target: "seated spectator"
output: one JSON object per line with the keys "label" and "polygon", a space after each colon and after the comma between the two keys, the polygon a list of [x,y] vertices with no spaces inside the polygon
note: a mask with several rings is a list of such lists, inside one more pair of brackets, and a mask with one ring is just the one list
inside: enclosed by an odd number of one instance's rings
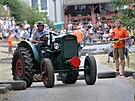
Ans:
{"label": "seated spectator", "polygon": [[108,42],[109,33],[108,35],[106,32],[106,30],[103,35],[103,42]]}
{"label": "seated spectator", "polygon": [[28,32],[25,28],[26,27],[22,26],[22,29],[20,33],[20,38],[23,39],[29,39],[30,38],[30,34]]}

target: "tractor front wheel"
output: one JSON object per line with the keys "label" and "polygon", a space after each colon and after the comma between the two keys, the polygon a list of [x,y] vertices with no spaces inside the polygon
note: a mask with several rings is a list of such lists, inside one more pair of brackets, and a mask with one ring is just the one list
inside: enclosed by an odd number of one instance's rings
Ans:
{"label": "tractor front wheel", "polygon": [[50,59],[46,58],[42,60],[41,63],[41,72],[42,80],[44,84],[45,87],[48,88],[52,88],[54,85],[54,71],[52,63]]}
{"label": "tractor front wheel", "polygon": [[96,61],[94,56],[86,56],[85,59],[84,66],[84,70],[85,68],[84,73],[85,81],[87,85],[91,85],[95,84],[96,80],[97,72],[97,68]]}

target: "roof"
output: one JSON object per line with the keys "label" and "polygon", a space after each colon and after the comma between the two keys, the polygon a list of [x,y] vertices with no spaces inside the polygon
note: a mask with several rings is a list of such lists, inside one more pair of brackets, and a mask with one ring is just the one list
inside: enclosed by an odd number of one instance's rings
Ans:
{"label": "roof", "polygon": [[104,3],[108,3],[112,1],[113,0],[65,0],[63,1],[64,5],[70,6],[68,5],[75,5],[88,4],[95,4]]}

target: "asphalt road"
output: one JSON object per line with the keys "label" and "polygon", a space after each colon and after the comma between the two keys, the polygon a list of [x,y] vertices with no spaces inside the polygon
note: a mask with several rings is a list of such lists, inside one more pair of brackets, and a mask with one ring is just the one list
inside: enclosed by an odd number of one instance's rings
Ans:
{"label": "asphalt road", "polygon": [[[6,101],[134,101],[134,90],[132,86],[127,79],[127,78],[118,76],[120,77],[118,77],[109,79],[99,79],[97,78],[95,85],[86,85],[86,84],[84,80],[78,80],[77,83],[69,85],[61,83],[60,81],[55,81],[55,86],[52,88],[45,88],[42,82],[33,83],[33,85],[25,90],[19,91],[13,91],[11,95],[8,97]],[[98,72],[105,71],[109,71],[112,69],[109,69],[100,64],[97,64],[98,70]],[[83,62],[83,59],[82,60]]]}

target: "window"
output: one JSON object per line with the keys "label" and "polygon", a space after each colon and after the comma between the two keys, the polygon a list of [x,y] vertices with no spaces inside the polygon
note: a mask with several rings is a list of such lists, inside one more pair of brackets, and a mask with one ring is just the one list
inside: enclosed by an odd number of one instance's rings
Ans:
{"label": "window", "polygon": [[38,2],[38,0],[31,0],[32,6],[33,8],[37,6]]}
{"label": "window", "polygon": [[41,0],[41,10],[47,10],[47,0]]}
{"label": "window", "polygon": [[86,11],[86,6],[84,5],[75,5],[75,11]]}

